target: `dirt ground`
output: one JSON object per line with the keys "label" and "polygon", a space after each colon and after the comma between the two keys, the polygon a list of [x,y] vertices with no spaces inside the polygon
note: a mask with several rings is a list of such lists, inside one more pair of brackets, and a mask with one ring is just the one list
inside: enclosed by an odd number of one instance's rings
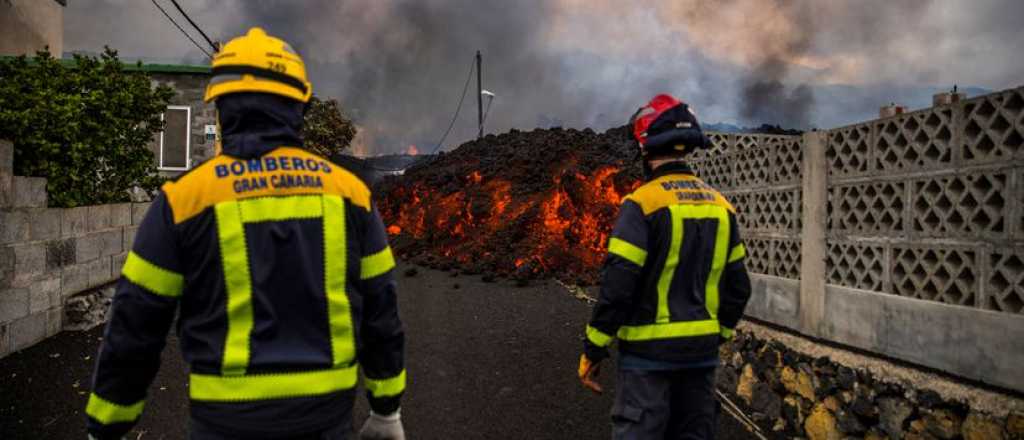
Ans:
{"label": "dirt ground", "polygon": [[[609,412],[614,394],[613,365],[609,362],[601,378],[607,391],[598,397],[580,387],[575,376],[584,325],[591,309],[554,282],[539,282],[527,287],[515,287],[509,280],[486,284],[477,276],[453,276],[449,273],[420,268],[414,278],[403,275],[409,266],[399,265],[400,309],[408,334],[407,361],[409,384],[401,413],[409,439],[601,439],[610,437]],[[85,438],[83,409],[89,392],[91,373],[102,332],[101,327],[88,332],[65,332],[33,347],[0,360],[0,439],[81,439]],[[183,439],[186,435],[188,412],[186,367],[181,360],[176,338],[172,337],[164,354],[162,368],[151,389],[142,421],[128,439]],[[736,420],[723,413],[719,430],[720,439],[754,439]],[[355,413],[357,427],[368,412],[360,391]]]}

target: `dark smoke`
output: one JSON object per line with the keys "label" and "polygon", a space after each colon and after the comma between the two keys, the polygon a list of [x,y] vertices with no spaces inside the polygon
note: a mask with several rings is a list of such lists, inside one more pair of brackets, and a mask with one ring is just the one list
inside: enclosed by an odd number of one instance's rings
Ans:
{"label": "dark smoke", "polygon": [[[541,113],[559,114],[556,108],[534,107],[537,103],[568,102],[563,98],[566,88],[558,73],[559,61],[551,56],[544,40],[548,3],[534,0],[521,2],[452,0],[380,2],[373,13],[363,10],[367,2],[304,1],[301,8],[282,8],[276,3],[243,1],[242,23],[266,23],[269,31],[291,41],[307,60],[318,93],[339,97],[342,104],[352,112],[376,151],[400,149],[415,143],[421,151],[431,151],[456,107],[476,50],[481,50],[485,58],[483,71],[485,87],[498,87],[495,111],[489,115],[490,131],[506,129],[517,125],[530,127]],[[476,130],[476,81],[473,77],[455,129],[445,143],[472,137]]]}
{"label": "dark smoke", "polygon": [[[816,0],[668,0],[645,2],[602,0],[302,0],[178,0],[214,39],[225,41],[256,25],[293,43],[305,57],[317,95],[338,99],[362,128],[360,154],[400,152],[415,144],[421,152],[431,151],[452,117],[475,50],[484,55],[484,88],[497,93],[485,129],[489,133],[556,125],[601,130],[623,124],[637,107],[657,93],[672,93],[695,107],[703,123],[733,122],[750,127],[768,123],[794,128],[831,127],[859,121],[876,114],[878,106],[894,100],[911,105],[928,105],[933,90],[974,86],[996,90],[1020,85],[1024,57],[1014,56],[1024,44],[1019,22],[1024,3],[1018,0],[915,0],[820,1]],[[187,62],[201,64],[207,61],[148,1],[78,0],[69,2],[65,15],[65,50],[98,53],[105,44],[118,49],[125,58],[164,63]],[[450,148],[476,136],[476,93],[474,80],[456,125],[442,148]]]}
{"label": "dark smoke", "polygon": [[740,114],[745,120],[789,127],[805,128],[811,124],[811,111],[814,105],[814,93],[810,86],[803,84],[791,88],[786,86],[781,80],[785,77],[786,65],[780,61],[774,60],[761,66],[749,77],[745,81],[742,87],[740,103]]}

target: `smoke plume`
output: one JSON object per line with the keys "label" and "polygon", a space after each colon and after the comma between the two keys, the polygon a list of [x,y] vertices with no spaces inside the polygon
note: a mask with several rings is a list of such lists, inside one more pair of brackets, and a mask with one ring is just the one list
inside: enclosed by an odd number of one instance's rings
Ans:
{"label": "smoke plume", "polygon": [[[316,94],[338,99],[362,129],[355,143],[360,154],[399,152],[415,144],[423,154],[434,150],[457,108],[476,49],[483,53],[483,87],[496,93],[485,129],[489,133],[558,125],[602,129],[622,124],[636,108],[657,93],[672,93],[691,104],[704,122],[728,121],[745,125],[778,124],[791,128],[826,127],[852,122],[894,99],[892,90],[913,90],[912,98],[926,103],[931,91],[957,83],[995,89],[1020,85],[1024,58],[1013,55],[1024,42],[1016,17],[1024,16],[1024,2],[1013,0],[979,0],[967,5],[957,0],[872,0],[840,2],[805,0],[688,0],[637,2],[602,0],[310,0],[178,0],[214,39],[225,41],[256,25],[292,43],[306,60]],[[147,2],[128,0],[70,1],[65,14],[65,46],[70,50],[98,51],[106,43],[130,57],[203,63],[205,58]],[[472,77],[459,116],[441,148],[448,148],[476,136],[476,83]]]}

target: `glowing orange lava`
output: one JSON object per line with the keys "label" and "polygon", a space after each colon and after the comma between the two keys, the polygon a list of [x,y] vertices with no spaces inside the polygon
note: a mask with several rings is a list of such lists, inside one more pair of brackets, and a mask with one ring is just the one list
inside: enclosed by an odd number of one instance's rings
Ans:
{"label": "glowing orange lava", "polygon": [[[459,262],[460,266],[516,275],[563,274],[594,274],[604,257],[608,236],[623,197],[637,187],[640,183],[616,178],[621,169],[606,165],[589,173],[578,171],[556,173],[549,188],[538,192],[537,185],[525,186],[474,171],[456,180],[461,184],[447,187],[447,192],[439,188],[429,188],[419,182],[393,189],[381,205],[382,214],[390,223],[388,231],[401,244],[401,237],[409,237],[416,252],[440,256]],[[573,168],[575,164],[567,163],[565,169]]]}

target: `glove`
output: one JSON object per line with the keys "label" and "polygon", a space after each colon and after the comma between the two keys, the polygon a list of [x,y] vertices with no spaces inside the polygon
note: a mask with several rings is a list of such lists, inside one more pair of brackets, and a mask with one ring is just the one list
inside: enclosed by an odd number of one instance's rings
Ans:
{"label": "glove", "polygon": [[720,332],[719,339],[719,343],[720,345],[728,342],[732,340],[735,336],[734,330],[726,327],[722,327]]}
{"label": "glove", "polygon": [[359,433],[359,440],[405,440],[404,429],[400,419],[400,410],[396,410],[394,413],[387,415],[382,415],[371,412]]}
{"label": "glove", "polygon": [[583,386],[598,394],[602,393],[603,389],[596,379],[600,371],[600,361],[594,362],[589,359],[586,354],[581,354],[578,371],[578,375]]}

